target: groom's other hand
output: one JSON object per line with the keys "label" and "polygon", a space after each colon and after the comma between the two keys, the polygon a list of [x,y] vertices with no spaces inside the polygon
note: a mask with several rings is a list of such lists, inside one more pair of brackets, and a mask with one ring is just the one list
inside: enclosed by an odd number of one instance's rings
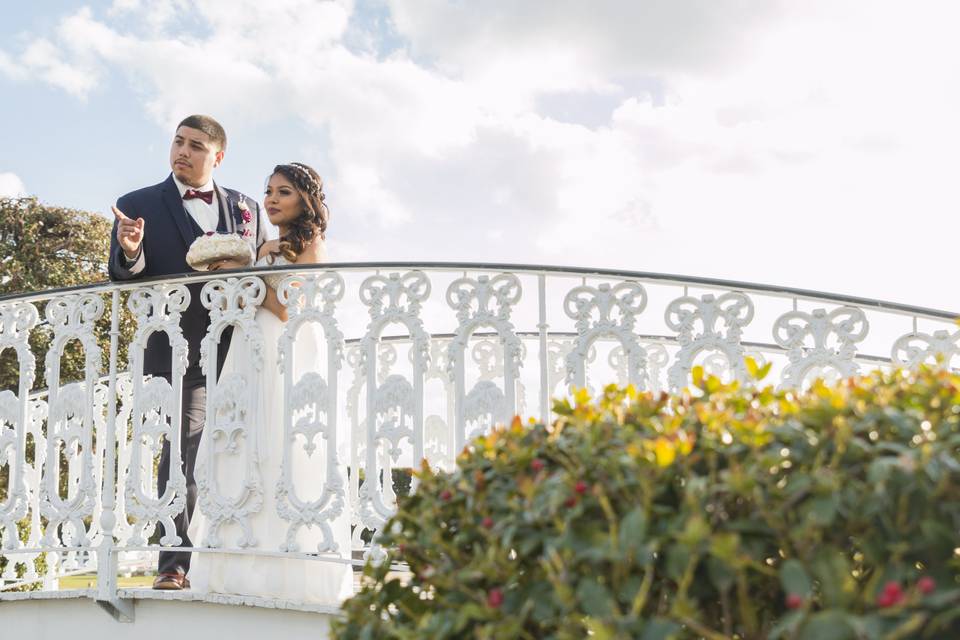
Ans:
{"label": "groom's other hand", "polygon": [[136,259],[139,253],[142,242],[145,222],[141,217],[133,221],[125,215],[114,205],[112,209],[117,222],[117,228],[116,235],[117,241],[128,260],[132,260]]}

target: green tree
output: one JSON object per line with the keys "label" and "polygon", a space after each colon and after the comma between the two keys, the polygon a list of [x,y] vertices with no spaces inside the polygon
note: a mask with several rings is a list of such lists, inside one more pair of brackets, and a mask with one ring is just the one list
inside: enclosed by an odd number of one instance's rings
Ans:
{"label": "green tree", "polygon": [[[101,216],[90,212],[44,204],[34,197],[20,198],[0,198],[0,296],[41,292],[46,290],[92,284],[106,280],[112,222]],[[48,384],[45,378],[45,358],[54,334],[42,320],[30,335],[31,349],[36,359],[37,373],[32,392],[43,390]],[[78,341],[70,341],[61,359],[61,383],[83,380],[85,376],[84,353]],[[19,367],[14,350],[6,349],[0,355],[0,388],[19,393]],[[95,328],[102,359],[101,374],[108,372],[109,363],[110,295],[104,294],[105,312]],[[119,343],[118,372],[126,369],[126,346],[133,335],[134,323],[128,311],[121,314],[121,335]],[[0,468],[0,500],[6,499],[9,467],[3,464]],[[46,302],[42,300],[35,303],[42,319]],[[29,522],[26,518],[21,524],[21,536],[26,536]],[[32,447],[28,447],[27,458],[32,461]],[[0,558],[0,570],[5,563]]]}
{"label": "green tree", "polygon": [[[34,197],[19,198],[0,198],[0,262],[3,266],[0,276],[0,295],[35,292],[59,288],[90,284],[106,280],[111,228],[111,222],[97,214],[69,208],[42,204]],[[41,326],[32,332],[30,343],[37,360],[36,390],[48,386],[44,377],[44,358],[52,338],[52,332]],[[68,346],[61,363],[61,381],[82,380],[84,376],[83,352],[78,343],[74,342]],[[0,355],[0,389],[17,390],[19,372],[14,353],[7,351]],[[109,363],[109,297],[104,315],[98,326],[98,334],[105,372]],[[133,334],[130,317],[124,317],[123,328],[127,337]],[[125,361],[125,340],[121,340],[121,361]],[[36,304],[43,318],[44,301]]]}

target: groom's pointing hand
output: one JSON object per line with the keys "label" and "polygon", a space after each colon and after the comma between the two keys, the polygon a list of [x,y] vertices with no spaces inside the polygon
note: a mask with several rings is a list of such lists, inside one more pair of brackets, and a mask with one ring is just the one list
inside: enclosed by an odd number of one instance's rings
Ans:
{"label": "groom's pointing hand", "polygon": [[112,209],[117,222],[117,230],[116,234],[117,240],[126,257],[130,260],[135,259],[139,252],[143,237],[145,221],[140,217],[133,221],[125,215],[114,205]]}

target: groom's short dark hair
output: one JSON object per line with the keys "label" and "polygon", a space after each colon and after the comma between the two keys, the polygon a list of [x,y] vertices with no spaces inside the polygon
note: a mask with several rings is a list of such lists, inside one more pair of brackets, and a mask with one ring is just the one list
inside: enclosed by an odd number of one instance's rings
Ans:
{"label": "groom's short dark hair", "polygon": [[226,146],[226,134],[223,128],[214,118],[204,115],[190,115],[178,124],[177,129],[184,126],[199,130],[207,134],[214,143],[218,144],[221,150],[225,150]]}

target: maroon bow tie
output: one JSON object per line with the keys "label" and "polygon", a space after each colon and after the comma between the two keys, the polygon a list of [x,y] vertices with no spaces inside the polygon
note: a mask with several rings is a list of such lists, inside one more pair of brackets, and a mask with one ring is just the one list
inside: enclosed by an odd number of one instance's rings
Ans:
{"label": "maroon bow tie", "polygon": [[201,199],[208,204],[212,204],[213,196],[213,191],[201,191],[194,189],[187,189],[183,195],[183,199],[186,200],[197,198]]}

